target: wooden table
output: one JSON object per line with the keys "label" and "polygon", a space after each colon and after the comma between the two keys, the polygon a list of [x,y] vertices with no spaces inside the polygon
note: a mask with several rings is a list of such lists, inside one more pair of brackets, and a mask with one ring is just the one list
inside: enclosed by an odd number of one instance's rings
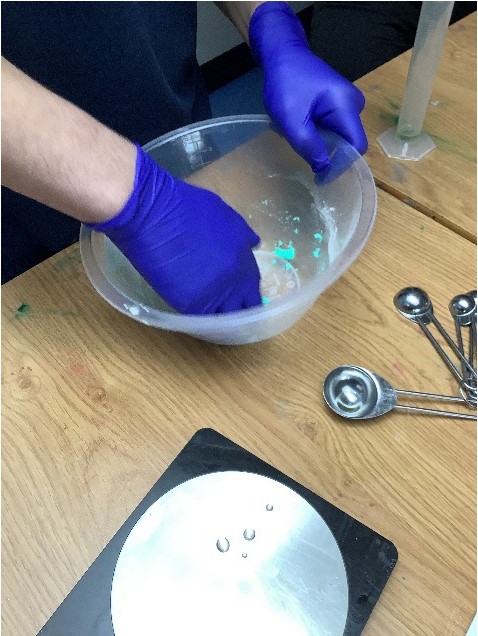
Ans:
{"label": "wooden table", "polygon": [[366,158],[373,172],[377,185],[417,209],[476,243],[477,230],[476,211],[476,142],[477,138],[476,123],[476,12],[449,27],[447,34],[423,128],[434,140],[437,147],[419,162],[388,159],[375,139],[397,123],[412,51],[406,52],[358,80],[355,84],[366,94],[367,102],[362,117],[369,141],[369,149]]}
{"label": "wooden table", "polygon": [[452,295],[474,288],[475,245],[383,191],[379,191],[379,212],[375,230],[361,257],[291,330],[267,342],[241,347],[222,347],[147,327],[117,312],[98,296],[86,279],[76,245],[3,286],[3,440],[2,627],[4,636],[34,636],[155,482],[198,429],[210,426],[394,542],[400,558],[364,632],[371,636],[464,635],[475,611],[476,512],[475,497],[476,453],[476,423],[392,412],[382,419],[350,424],[330,413],[321,397],[322,379],[336,365],[347,362],[363,365],[383,375],[398,387],[456,393],[456,383],[419,329],[396,313],[392,297],[400,288],[413,284],[426,288],[445,327],[453,329],[446,305]]}

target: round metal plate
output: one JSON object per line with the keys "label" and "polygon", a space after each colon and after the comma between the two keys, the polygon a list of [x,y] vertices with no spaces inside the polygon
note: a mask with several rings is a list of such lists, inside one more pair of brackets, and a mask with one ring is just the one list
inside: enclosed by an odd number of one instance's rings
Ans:
{"label": "round metal plate", "polygon": [[343,636],[348,607],[348,587],[344,564],[337,544],[329,528],[313,507],[295,492],[276,481],[253,473],[229,471],[204,475],[190,480],[171,490],[153,504],[139,520],[128,537],[120,553],[112,582],[111,607],[115,636],[134,636],[206,634],[210,636],[242,636],[266,633],[288,636]]}

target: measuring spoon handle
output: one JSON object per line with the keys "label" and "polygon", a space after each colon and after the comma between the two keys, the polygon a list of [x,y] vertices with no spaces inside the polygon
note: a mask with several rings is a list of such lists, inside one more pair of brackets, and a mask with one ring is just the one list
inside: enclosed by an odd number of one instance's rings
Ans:
{"label": "measuring spoon handle", "polygon": [[457,396],[451,396],[445,395],[420,392],[408,390],[404,390],[394,389],[397,394],[413,396],[430,399],[454,402],[465,403],[466,401],[463,397]]}
{"label": "measuring spoon handle", "polygon": [[402,405],[395,405],[395,407],[393,408],[410,411],[419,412],[423,414],[428,414],[441,416],[445,416],[453,418],[462,419],[476,420],[476,415],[464,414],[455,412],[451,412],[439,410],[429,409],[419,407],[415,407]]}

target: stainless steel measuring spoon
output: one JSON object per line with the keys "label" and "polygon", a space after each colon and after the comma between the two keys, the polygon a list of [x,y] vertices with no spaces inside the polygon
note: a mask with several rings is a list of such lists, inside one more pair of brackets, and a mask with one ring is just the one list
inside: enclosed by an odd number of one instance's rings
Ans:
{"label": "stainless steel measuring spoon", "polygon": [[342,417],[353,419],[368,419],[380,416],[395,408],[403,410],[462,419],[476,419],[475,415],[424,408],[397,404],[397,395],[405,395],[428,399],[449,401],[465,404],[466,400],[461,397],[394,389],[384,378],[362,367],[351,365],[343,365],[334,369],[326,376],[323,386],[323,396],[329,408]]}
{"label": "stainless steel measuring spoon", "polygon": [[[468,358],[470,363],[476,371],[477,365],[477,358],[476,360],[477,352],[477,313],[478,309],[477,302],[477,290],[473,290],[467,293],[475,304],[475,310],[473,314],[470,329],[469,352]],[[476,381],[474,385],[476,391]]]}
{"label": "stainless steel measuring spoon", "polygon": [[[468,362],[476,369],[474,365],[474,352],[476,348],[476,305],[475,298],[470,294],[459,294],[452,299],[449,304],[449,309],[454,321],[458,348],[465,357],[465,348],[463,336],[463,329],[468,326]],[[476,401],[476,382],[474,382],[467,366],[461,361],[461,367],[462,375],[465,379],[469,387],[466,392],[468,399]]]}
{"label": "stainless steel measuring spoon", "polygon": [[[437,352],[450,370],[461,386],[467,389],[474,388],[470,385],[469,378],[476,381],[477,375],[475,370],[468,360],[461,352],[453,340],[449,335],[435,316],[433,312],[433,306],[428,295],[424,290],[414,287],[408,287],[399,291],[394,298],[394,304],[399,313],[409,320],[418,324]],[[465,366],[468,372],[468,377],[464,377],[453,363],[442,347],[430,331],[427,325],[431,323],[434,325],[463,365]]]}

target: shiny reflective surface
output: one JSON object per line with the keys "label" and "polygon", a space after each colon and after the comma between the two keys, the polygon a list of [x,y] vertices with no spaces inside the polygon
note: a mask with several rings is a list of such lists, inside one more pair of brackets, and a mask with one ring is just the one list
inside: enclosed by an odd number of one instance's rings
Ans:
{"label": "shiny reflective surface", "polygon": [[380,416],[390,411],[394,408],[426,414],[437,415],[463,419],[477,419],[474,415],[464,413],[447,411],[397,404],[397,394],[429,399],[465,403],[471,405],[471,401],[462,397],[405,390],[394,389],[389,382],[377,374],[364,368],[351,365],[342,365],[332,370],[325,378],[323,388],[323,396],[329,408],[342,417],[352,419],[367,419]]}
{"label": "shiny reflective surface", "polygon": [[467,326],[471,324],[474,316],[476,313],[476,304],[474,298],[467,294],[461,294],[454,297],[449,304],[449,309],[452,316],[458,323],[461,326]]}
{"label": "shiny reflective surface", "polygon": [[343,417],[354,419],[365,419],[379,416],[391,410],[396,404],[396,393],[389,383],[379,376],[361,367],[350,365],[343,365],[332,370],[325,378],[323,388],[323,393],[326,403],[334,412]]}
{"label": "shiny reflective surface", "polygon": [[178,635],[206,633],[210,636],[240,636],[268,633],[290,636],[342,636],[348,612],[348,584],[343,560],[335,540],[327,525],[311,505],[291,489],[276,481],[253,473],[229,471],[204,475],[190,480],[171,490],[152,505],[136,524],[122,548],[113,578],[111,604],[115,636],[147,636],[155,634]]}
{"label": "shiny reflective surface", "polygon": [[401,290],[394,296],[394,304],[396,308],[403,316],[412,321],[425,324],[429,324],[431,320],[430,314],[433,312],[433,307],[430,299],[428,295],[423,289],[414,287],[409,287]]}

